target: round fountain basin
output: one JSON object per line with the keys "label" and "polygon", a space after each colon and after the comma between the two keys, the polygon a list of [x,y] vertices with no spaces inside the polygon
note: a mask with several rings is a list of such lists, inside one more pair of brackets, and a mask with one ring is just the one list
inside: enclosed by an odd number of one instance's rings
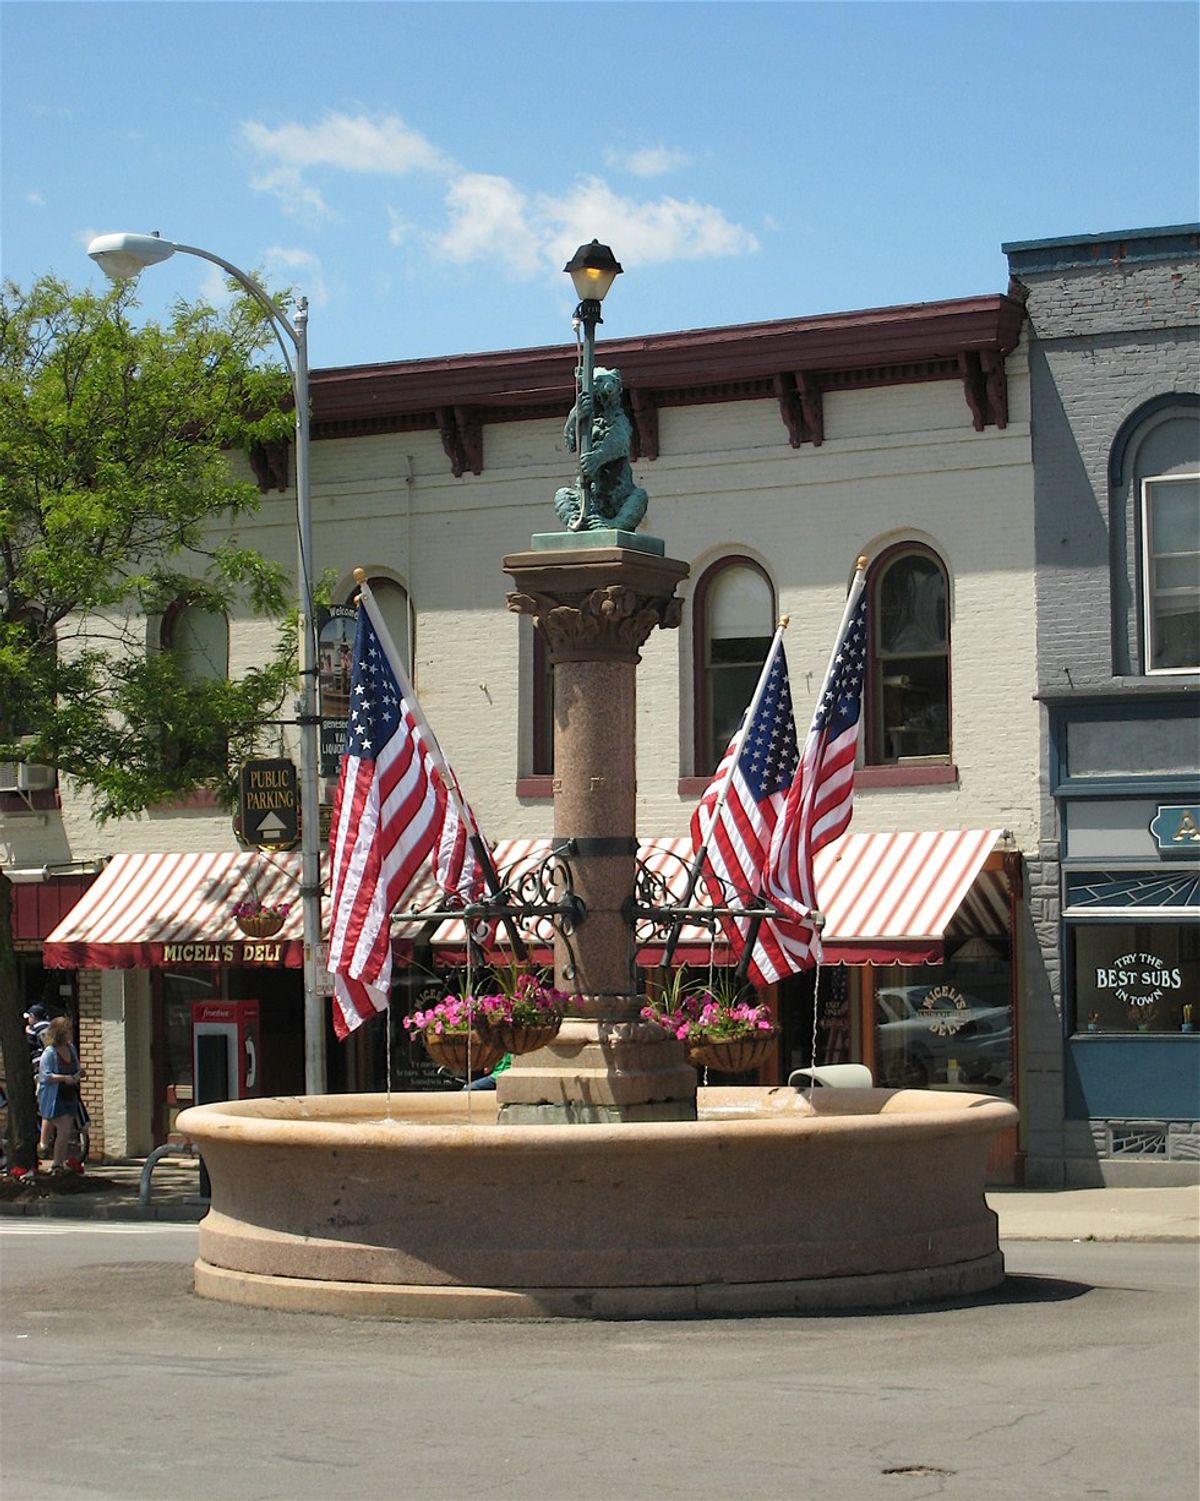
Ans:
{"label": "round fountain basin", "polygon": [[230,1102],[187,1109],[177,1123],[201,1151],[213,1185],[210,1211],[200,1224],[196,1287],[203,1295],[256,1306],[396,1317],[644,1317],[809,1311],[889,1306],[978,1292],[1003,1279],[996,1218],[983,1197],[985,1170],[992,1135],[1017,1121],[1015,1108],[990,1096],[914,1090],[701,1089],[698,1121],[607,1125],[519,1125],[497,1122],[495,1095],[464,1093],[301,1097]]}

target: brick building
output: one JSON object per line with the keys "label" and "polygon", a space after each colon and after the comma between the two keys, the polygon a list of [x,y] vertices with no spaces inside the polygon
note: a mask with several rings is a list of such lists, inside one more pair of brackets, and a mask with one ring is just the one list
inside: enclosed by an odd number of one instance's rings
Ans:
{"label": "brick building", "polygon": [[1200,1043],[1200,878],[1200,673],[1200,235],[1193,225],[1007,244],[1004,248],[1028,317],[1035,494],[1038,696],[1043,706],[1042,824],[1037,847],[1027,851],[1031,913],[1037,938],[1027,971],[1024,1041],[1028,1087],[1027,1168],[1031,1182],[1194,1182],[1200,1163]]}

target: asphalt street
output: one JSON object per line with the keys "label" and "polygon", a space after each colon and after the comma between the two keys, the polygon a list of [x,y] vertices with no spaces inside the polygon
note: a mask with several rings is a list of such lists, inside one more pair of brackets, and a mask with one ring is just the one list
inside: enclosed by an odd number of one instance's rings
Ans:
{"label": "asphalt street", "polygon": [[448,1501],[483,1495],[505,1501],[854,1498],[1114,1498],[1118,1501],[1197,1501],[1198,1253],[1195,1244],[1004,1243],[1010,1280],[995,1295],[931,1308],[873,1315],[666,1322],[390,1323],[240,1309],[195,1298],[189,1285],[195,1226],[30,1220],[0,1222],[0,1492],[7,1501],[273,1500]]}

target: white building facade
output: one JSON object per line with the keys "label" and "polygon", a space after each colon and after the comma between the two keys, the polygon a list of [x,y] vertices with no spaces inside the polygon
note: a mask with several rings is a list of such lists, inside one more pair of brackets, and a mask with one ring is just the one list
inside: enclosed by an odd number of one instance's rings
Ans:
{"label": "white building facade", "polygon": [[[634,475],[651,497],[643,528],[689,566],[681,628],[650,636],[637,677],[638,831],[642,840],[680,841],[781,613],[790,616],[786,645],[800,738],[811,714],[857,556],[869,558],[874,623],[871,673],[851,835],[946,835],[941,844],[872,845],[880,867],[865,897],[888,912],[870,932],[846,931],[833,942],[819,1000],[805,976],[775,989],[784,1041],[766,1082],[810,1061],[815,1006],[820,1061],[865,1060],[883,1083],[982,1088],[1018,1100],[1023,1131],[996,1151],[997,1182],[1021,1176],[1026,1124],[1039,1108],[1024,1079],[1022,1025],[1030,928],[1021,856],[1038,849],[1040,740],[1029,377],[1020,301],[994,296],[600,343],[598,363],[621,370],[635,436]],[[314,372],[312,485],[315,570],[331,577],[334,604],[351,599],[354,568],[366,569],[409,656],[419,698],[490,840],[546,839],[553,825],[548,676],[529,622],[506,610],[502,559],[558,525],[550,503],[575,470],[560,430],[573,398],[574,348],[564,347]],[[143,857],[109,907],[153,908],[154,856],[208,854],[231,860],[238,848],[229,814],[204,797],[100,829],[70,785],[34,796],[0,792],[6,866],[50,877],[19,887],[18,935],[31,993],[70,986],[93,1076],[93,1110],[107,1155],[140,1154],[162,1139],[190,1093],[190,1004],[201,996],[262,1002],[263,1090],[288,1094],[304,1087],[301,972],[288,966],[299,904],[271,957],[222,956],[230,934],[212,914],[186,928],[182,896],[139,933],[57,931],[92,948],[64,948],[43,968],[55,886],[88,878],[71,863]],[[295,502],[289,453],[255,455],[264,504],[239,537],[294,569]],[[381,1086],[383,1021],[330,1048],[331,1088]],[[228,620],[228,670],[235,676],[258,661],[263,627],[248,617]],[[940,879],[956,898],[935,932],[915,931],[904,907]],[[439,955],[419,953],[422,968],[399,969],[396,1011],[404,1011]],[[418,1086],[430,1082],[419,1060],[395,1058],[394,1078]],[[983,840],[965,872],[952,871],[969,830]],[[338,671],[335,623],[322,662],[329,689]],[[295,755],[295,736],[281,726],[278,751]],[[157,648],[161,621],[145,621],[148,650]]]}

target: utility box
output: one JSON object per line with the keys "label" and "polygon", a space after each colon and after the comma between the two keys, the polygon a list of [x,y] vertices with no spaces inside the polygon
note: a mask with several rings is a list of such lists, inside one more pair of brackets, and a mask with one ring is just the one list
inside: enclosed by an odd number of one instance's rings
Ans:
{"label": "utility box", "polygon": [[200,1104],[256,1097],[261,1093],[259,1003],[256,999],[235,1001],[196,1001],[192,1007],[193,1056],[193,1103]]}

